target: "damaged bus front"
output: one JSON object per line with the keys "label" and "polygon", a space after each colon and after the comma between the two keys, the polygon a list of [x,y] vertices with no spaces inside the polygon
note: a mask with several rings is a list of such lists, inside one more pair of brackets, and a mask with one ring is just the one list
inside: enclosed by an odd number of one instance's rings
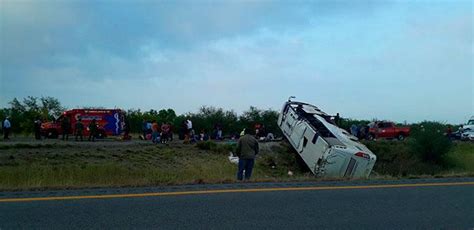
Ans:
{"label": "damaged bus front", "polygon": [[376,160],[376,156],[364,145],[359,142],[358,139],[336,125],[334,117],[325,113],[315,106],[300,102],[294,102],[289,100],[284,106],[279,116],[278,124],[287,139],[309,168],[313,174],[319,177],[338,178],[342,177],[351,178],[367,178],[371,172]]}

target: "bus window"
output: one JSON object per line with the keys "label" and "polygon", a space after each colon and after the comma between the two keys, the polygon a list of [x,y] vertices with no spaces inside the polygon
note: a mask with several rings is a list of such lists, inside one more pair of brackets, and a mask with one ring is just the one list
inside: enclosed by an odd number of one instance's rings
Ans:
{"label": "bus window", "polygon": [[317,138],[318,140],[319,134],[317,133],[316,132],[312,140],[313,145],[314,144],[316,144]]}
{"label": "bus window", "polygon": [[305,148],[308,142],[308,140],[305,136],[303,142],[303,148]]}

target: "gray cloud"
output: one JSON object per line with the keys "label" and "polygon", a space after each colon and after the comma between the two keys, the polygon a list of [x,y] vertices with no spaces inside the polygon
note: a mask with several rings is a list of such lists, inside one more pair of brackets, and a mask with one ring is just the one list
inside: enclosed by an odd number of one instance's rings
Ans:
{"label": "gray cloud", "polygon": [[[461,92],[446,90],[449,94],[457,93],[458,104],[472,104],[472,87],[461,82],[472,80],[472,52],[468,52],[472,41],[472,13],[442,18],[446,23],[431,22],[432,14],[421,20],[416,10],[389,4],[339,2],[333,3],[324,1],[313,4],[285,2],[164,2],[153,4],[145,2],[47,2],[20,4],[10,1],[1,10],[2,37],[0,60],[2,65],[0,83],[0,105],[5,105],[10,98],[31,95],[46,95],[60,98],[67,106],[98,106],[148,109],[170,107],[180,112],[195,111],[200,105],[213,105],[241,111],[251,105],[277,109],[287,96],[296,94],[302,99],[317,103],[329,112],[338,112],[360,118],[387,118],[396,120],[447,119],[458,122],[464,119],[465,112],[449,103],[453,96],[437,100],[431,99],[446,87],[461,85]],[[444,107],[451,111],[434,115],[417,112],[415,106],[422,103],[432,107]],[[386,94],[391,89],[402,90],[400,95]],[[392,111],[379,109],[387,104],[396,109]],[[440,109],[426,108],[422,111],[431,112]],[[430,83],[419,86],[423,80]],[[400,23],[401,14],[405,23]],[[449,81],[444,80],[453,73]]]}

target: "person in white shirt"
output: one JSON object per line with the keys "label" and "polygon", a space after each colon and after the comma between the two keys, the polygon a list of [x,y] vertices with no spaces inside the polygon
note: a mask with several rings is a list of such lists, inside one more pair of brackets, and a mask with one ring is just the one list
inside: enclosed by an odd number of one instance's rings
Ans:
{"label": "person in white shirt", "polygon": [[186,122],[187,126],[187,129],[190,130],[192,129],[192,121],[188,119],[187,120],[187,124]]}
{"label": "person in white shirt", "polygon": [[9,117],[6,117],[2,124],[4,135],[4,140],[9,140],[9,135],[11,128],[11,124],[9,120]]}
{"label": "person in white shirt", "polygon": [[192,121],[189,119],[186,120],[187,132],[187,137],[188,137],[186,141],[185,142],[191,141],[194,140],[194,135]]}

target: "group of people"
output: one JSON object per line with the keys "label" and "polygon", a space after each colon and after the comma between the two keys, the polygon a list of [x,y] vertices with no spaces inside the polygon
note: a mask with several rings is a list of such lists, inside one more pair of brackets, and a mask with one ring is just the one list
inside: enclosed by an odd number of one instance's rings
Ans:
{"label": "group of people", "polygon": [[[69,134],[72,132],[70,118],[66,117],[61,120],[62,140],[66,141],[69,140]],[[75,124],[74,133],[76,141],[83,141],[84,131],[85,127],[80,118]],[[94,142],[96,137],[98,134],[98,124],[94,118],[88,125],[89,135],[88,140]],[[2,122],[1,126],[4,136],[4,140],[10,140],[9,136],[11,132],[12,124],[7,116]],[[42,133],[41,127],[43,122],[39,116],[33,122],[33,128],[36,140],[42,140]],[[54,135],[52,132],[50,135]]]}
{"label": "group of people", "polygon": [[156,120],[150,121],[148,121],[144,119],[142,128],[143,134],[143,135],[139,137],[143,140],[150,140],[154,143],[163,143],[165,144],[173,140],[172,126],[167,121],[163,122],[160,126],[159,124]]}
{"label": "group of people", "polygon": [[179,138],[180,140],[184,140],[184,143],[194,143],[199,141],[218,140],[222,140],[224,139],[222,126],[219,122],[214,125],[214,130],[211,132],[207,132],[209,131],[205,129],[201,129],[199,133],[196,133],[193,127],[193,122],[189,119],[185,119],[187,120],[184,120],[180,129],[179,130]]}
{"label": "group of people", "polygon": [[[62,141],[69,141],[69,135],[74,131],[73,133],[75,137],[75,141],[83,141],[84,135],[85,126],[81,119],[78,120],[74,126],[74,129],[71,128],[71,122],[69,117],[65,117],[61,120],[60,124],[62,131]],[[88,141],[94,142],[98,134],[98,125],[96,119],[93,119],[89,124],[87,128],[89,132]],[[42,138],[41,130],[42,120],[38,117],[34,122],[34,131],[36,140],[41,140]]]}
{"label": "group of people", "polygon": [[[89,135],[88,140],[89,141],[95,142],[95,140],[98,135],[98,125],[96,119],[92,119],[88,126]],[[81,119],[79,119],[75,126],[75,140],[77,141],[79,137],[82,142],[83,138],[84,124],[83,124]]]}
{"label": "group of people", "polygon": [[[142,125],[142,134],[139,139],[146,140],[150,140],[154,143],[168,143],[169,141],[173,141],[173,136],[172,125],[165,121],[160,125],[156,120],[148,121],[144,119]],[[182,126],[179,130],[179,139],[184,141],[184,143],[194,143],[198,141],[206,141],[210,139],[210,138],[206,131],[203,128],[198,135],[193,128],[193,124],[190,119],[186,119],[182,124]],[[216,135],[219,139],[223,139],[222,133],[222,129],[220,125],[216,125]]]}

